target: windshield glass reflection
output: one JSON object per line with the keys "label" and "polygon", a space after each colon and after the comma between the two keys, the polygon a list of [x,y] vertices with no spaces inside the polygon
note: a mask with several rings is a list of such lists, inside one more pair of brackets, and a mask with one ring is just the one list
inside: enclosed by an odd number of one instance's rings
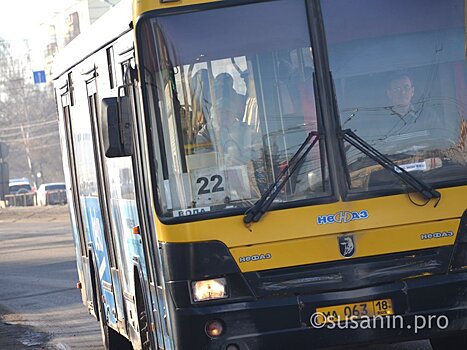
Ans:
{"label": "windshield glass reflection", "polygon": [[[235,210],[242,212],[256,202],[283,170],[310,132],[319,130],[313,85],[313,58],[307,24],[305,3],[297,0],[282,0],[155,18],[142,25],[143,41],[147,47],[143,51],[145,92],[149,98],[148,109],[153,127],[154,154],[162,166],[157,167],[160,203],[165,216],[184,216],[199,213]],[[278,205],[328,196],[330,192],[325,160],[324,145],[317,144],[273,201]]]}
{"label": "windshield glass reflection", "polygon": [[[464,1],[415,0],[410,2],[399,0],[389,2],[379,1],[326,1],[322,3],[328,37],[331,64],[340,112],[342,129],[350,129],[376,149],[419,178],[438,187],[467,181],[467,136],[466,107],[467,95],[465,53],[464,49],[465,37]],[[384,189],[399,189],[405,186],[399,179],[350,145],[345,143],[346,156],[351,178],[351,189],[357,191]],[[355,15],[351,18],[347,15],[351,9]],[[341,32],[342,26],[348,29]]]}

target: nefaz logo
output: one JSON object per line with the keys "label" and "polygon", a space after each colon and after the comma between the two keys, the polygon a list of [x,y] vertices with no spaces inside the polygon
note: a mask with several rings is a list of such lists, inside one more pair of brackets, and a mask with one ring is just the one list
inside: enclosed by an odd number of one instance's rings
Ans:
{"label": "nefaz logo", "polygon": [[364,210],[359,211],[355,211],[351,212],[347,211],[341,211],[335,214],[326,215],[318,216],[317,219],[317,223],[320,225],[326,224],[341,223],[347,223],[352,221],[357,220],[367,219],[369,215],[368,211]]}
{"label": "nefaz logo", "polygon": [[270,259],[272,258],[272,254],[268,253],[264,254],[254,255],[249,256],[241,257],[240,256],[239,261],[240,263],[251,262],[268,259]]}
{"label": "nefaz logo", "polygon": [[444,231],[442,232],[438,232],[425,234],[421,234],[420,236],[421,240],[434,239],[451,237],[455,235],[454,234],[452,231]]}

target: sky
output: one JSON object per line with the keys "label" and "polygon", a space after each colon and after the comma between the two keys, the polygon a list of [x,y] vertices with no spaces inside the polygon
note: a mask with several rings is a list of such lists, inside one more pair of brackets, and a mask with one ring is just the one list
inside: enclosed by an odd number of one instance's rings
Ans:
{"label": "sky", "polygon": [[54,12],[65,9],[78,1],[74,0],[0,0],[0,37],[4,39],[11,40],[34,39],[37,33],[37,29],[41,24],[45,23],[53,17]]}
{"label": "sky", "polygon": [[43,52],[50,35],[46,24],[53,18],[55,13],[66,9],[79,1],[77,0],[0,0],[0,38],[9,42],[11,53],[15,56],[24,56],[25,52],[29,52],[32,61],[33,69],[42,69],[44,58]]}

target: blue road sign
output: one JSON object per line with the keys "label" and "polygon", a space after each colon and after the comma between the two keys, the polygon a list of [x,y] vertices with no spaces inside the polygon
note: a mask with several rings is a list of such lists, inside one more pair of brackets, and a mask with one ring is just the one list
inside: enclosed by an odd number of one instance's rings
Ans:
{"label": "blue road sign", "polygon": [[33,72],[34,84],[46,83],[46,78],[45,71],[43,70],[39,71],[35,71]]}

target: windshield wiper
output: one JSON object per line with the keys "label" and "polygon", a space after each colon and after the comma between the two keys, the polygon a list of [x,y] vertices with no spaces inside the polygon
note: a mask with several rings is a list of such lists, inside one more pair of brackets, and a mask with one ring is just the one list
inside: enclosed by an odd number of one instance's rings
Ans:
{"label": "windshield wiper", "polygon": [[[250,208],[246,212],[243,219],[244,222],[247,226],[253,222],[258,222],[261,218],[268,210],[274,200],[292,175],[304,161],[307,155],[318,141],[318,131],[311,131],[305,140],[278,176],[277,180],[266,190],[258,201]],[[309,146],[305,149],[306,145],[313,139],[313,140]]]}
{"label": "windshield wiper", "polygon": [[357,135],[350,129],[342,130],[342,138],[363,153],[398,177],[405,183],[414,189],[415,191],[419,193],[428,200],[435,198],[441,198],[441,194],[437,190],[408,172],[381,153]]}

